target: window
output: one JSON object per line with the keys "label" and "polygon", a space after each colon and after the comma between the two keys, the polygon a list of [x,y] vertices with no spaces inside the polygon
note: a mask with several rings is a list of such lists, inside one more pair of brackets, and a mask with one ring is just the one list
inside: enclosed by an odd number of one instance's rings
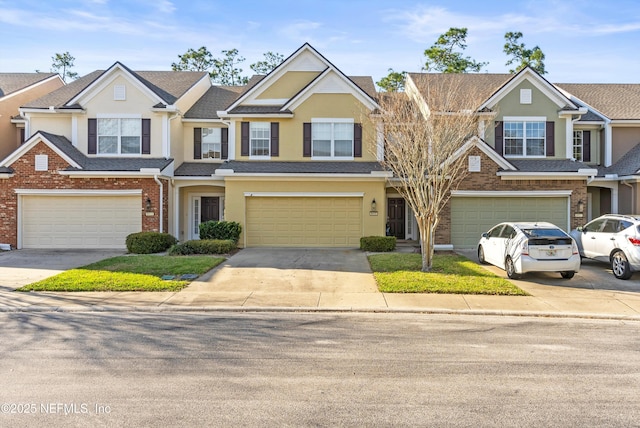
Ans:
{"label": "window", "polygon": [[573,158],[578,161],[583,161],[583,130],[578,130],[573,132]]}
{"label": "window", "polygon": [[505,156],[523,157],[536,157],[545,156],[545,137],[546,121],[504,121],[504,152]]}
{"label": "window", "polygon": [[353,122],[312,122],[312,157],[323,157],[350,158],[354,156],[354,126]]}
{"label": "window", "polygon": [[201,148],[202,152],[202,159],[208,158],[209,159],[221,159],[222,138],[221,137],[221,128],[202,128],[202,138],[201,142],[202,142]]}
{"label": "window", "polygon": [[141,154],[141,119],[117,118],[99,118],[97,121],[97,142],[98,148],[97,152],[100,154]]}
{"label": "window", "polygon": [[250,156],[270,156],[270,130],[271,126],[269,122],[250,122]]}

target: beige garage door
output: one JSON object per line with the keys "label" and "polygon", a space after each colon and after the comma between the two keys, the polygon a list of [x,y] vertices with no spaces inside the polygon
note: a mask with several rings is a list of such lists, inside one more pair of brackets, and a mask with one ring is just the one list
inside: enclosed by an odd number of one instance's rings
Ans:
{"label": "beige garage door", "polygon": [[248,246],[323,247],[359,247],[359,241],[362,236],[362,199],[349,197],[250,197],[246,199],[247,204],[246,241]]}
{"label": "beige garage door", "polygon": [[501,222],[534,221],[545,221],[550,222],[566,230],[568,223],[568,197],[452,197],[451,202],[451,219],[452,225],[451,236],[452,244],[457,248],[474,248],[477,244],[482,233],[487,231],[493,226]]}
{"label": "beige garage door", "polygon": [[141,231],[141,207],[140,196],[23,196],[21,205],[22,219],[22,248],[126,248],[125,241],[127,234]]}

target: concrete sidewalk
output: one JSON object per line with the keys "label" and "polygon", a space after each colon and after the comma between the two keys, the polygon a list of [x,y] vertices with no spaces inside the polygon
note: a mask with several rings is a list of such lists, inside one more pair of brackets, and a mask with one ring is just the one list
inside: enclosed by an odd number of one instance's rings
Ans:
{"label": "concrete sidewalk", "polygon": [[[186,288],[178,292],[34,292],[24,293],[12,291],[10,287],[0,287],[0,312],[49,311],[261,311],[411,312],[480,315],[503,315],[616,319],[640,321],[640,285],[636,279],[624,290],[585,289],[580,287],[581,283],[574,280],[563,280],[562,285],[544,285],[535,278],[515,281],[516,285],[528,292],[532,296],[505,296],[430,294],[405,294],[381,293],[360,281],[369,282],[371,274],[364,272],[350,272],[354,275],[363,275],[368,278],[353,276],[349,281],[355,281],[355,287],[331,287],[299,291],[285,289],[273,290],[260,289],[257,281],[246,283],[241,287],[216,287],[212,278],[223,269],[222,265],[192,283]],[[504,277],[504,272],[490,266],[486,268]]]}

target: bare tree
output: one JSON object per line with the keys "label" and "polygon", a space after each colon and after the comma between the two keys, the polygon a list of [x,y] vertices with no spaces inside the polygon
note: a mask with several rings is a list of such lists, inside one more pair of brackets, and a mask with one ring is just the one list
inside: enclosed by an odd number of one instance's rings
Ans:
{"label": "bare tree", "polygon": [[412,210],[419,228],[422,258],[422,271],[431,271],[435,241],[435,231],[440,221],[441,212],[451,197],[451,191],[457,188],[468,172],[468,160],[465,154],[471,140],[479,134],[480,121],[492,119],[492,115],[485,113],[479,114],[478,108],[483,100],[482,96],[469,85],[465,84],[467,75],[459,74],[436,74],[426,73],[407,80],[404,93],[383,93],[379,100],[381,111],[372,118],[385,135],[385,157],[380,163],[395,176],[391,182]]}

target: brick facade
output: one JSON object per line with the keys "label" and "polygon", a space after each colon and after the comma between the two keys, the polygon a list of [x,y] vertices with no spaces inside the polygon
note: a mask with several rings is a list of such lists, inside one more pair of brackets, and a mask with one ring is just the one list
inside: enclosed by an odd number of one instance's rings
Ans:
{"label": "brick facade", "polygon": [[[72,178],[67,175],[59,174],[57,171],[67,169],[70,165],[55,152],[45,143],[39,142],[11,165],[15,175],[7,179],[0,179],[0,242],[10,244],[14,249],[17,245],[18,221],[18,196],[14,189],[87,190],[123,190],[142,189],[140,204],[143,231],[159,231],[159,204],[160,188],[154,179],[145,177],[135,178],[118,177]],[[164,180],[163,193],[164,204],[163,231],[167,231],[169,222],[167,217],[169,186],[168,180]],[[48,171],[35,171],[35,155],[48,155]],[[145,213],[147,196],[151,201],[153,215],[149,216]]]}
{"label": "brick facade", "polygon": [[[545,191],[556,190],[571,191],[571,206],[570,210],[571,228],[584,224],[585,218],[576,216],[578,201],[587,202],[587,186],[586,179],[537,179],[515,180],[504,180],[496,174],[502,169],[490,158],[475,146],[466,156],[481,156],[481,172],[469,172],[457,190],[480,191]],[[440,215],[440,222],[436,231],[436,244],[451,244],[451,223],[450,200],[444,208]],[[553,172],[548,174],[552,176]]]}

